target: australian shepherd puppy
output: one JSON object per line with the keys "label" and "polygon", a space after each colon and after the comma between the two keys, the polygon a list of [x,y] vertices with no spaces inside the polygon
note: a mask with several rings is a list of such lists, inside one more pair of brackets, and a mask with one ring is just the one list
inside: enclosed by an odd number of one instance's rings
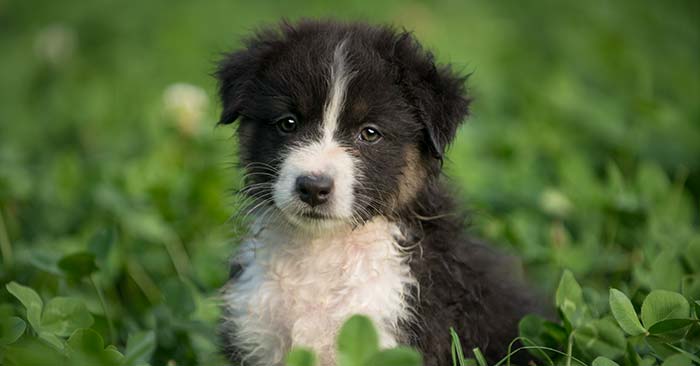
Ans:
{"label": "australian shepherd puppy", "polygon": [[317,352],[321,365],[335,365],[335,339],[340,326],[351,314],[367,314],[377,326],[382,346],[410,345],[423,352],[425,365],[451,365],[450,326],[456,330],[465,349],[479,347],[491,361],[503,357],[511,340],[517,336],[517,323],[523,315],[533,310],[532,294],[508,273],[516,265],[465,234],[464,220],[440,177],[444,152],[467,113],[470,100],[465,89],[466,78],[446,65],[436,65],[432,54],[423,49],[411,34],[385,26],[327,21],[304,21],[261,30],[246,41],[244,48],[227,55],[217,70],[223,107],[220,124],[238,123],[239,158],[246,174],[244,193],[252,200],[250,234],[243,241],[234,262],[231,280],[224,290],[223,340],[226,351],[233,363],[247,365],[282,365],[285,354],[294,346],[306,346]]}

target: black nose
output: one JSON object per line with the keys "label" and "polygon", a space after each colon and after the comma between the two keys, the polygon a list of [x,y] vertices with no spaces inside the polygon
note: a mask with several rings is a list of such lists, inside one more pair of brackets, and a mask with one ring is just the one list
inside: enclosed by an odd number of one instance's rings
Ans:
{"label": "black nose", "polygon": [[301,176],[296,179],[296,191],[300,199],[313,207],[327,202],[333,189],[333,179],[325,175],[307,175],[305,176]]}

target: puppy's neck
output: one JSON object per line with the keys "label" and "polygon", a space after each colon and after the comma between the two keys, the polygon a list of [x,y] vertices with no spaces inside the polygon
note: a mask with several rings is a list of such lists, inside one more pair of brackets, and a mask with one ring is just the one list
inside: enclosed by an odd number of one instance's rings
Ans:
{"label": "puppy's neck", "polygon": [[389,240],[393,242],[398,242],[404,237],[397,224],[382,216],[378,216],[360,225],[340,222],[329,224],[317,225],[313,227],[302,227],[277,220],[269,220],[259,219],[254,222],[251,228],[252,239],[257,242],[259,248],[265,247],[272,249],[281,245],[291,249],[298,246],[302,246],[310,249],[319,246],[356,246],[360,247],[370,245],[380,240]]}

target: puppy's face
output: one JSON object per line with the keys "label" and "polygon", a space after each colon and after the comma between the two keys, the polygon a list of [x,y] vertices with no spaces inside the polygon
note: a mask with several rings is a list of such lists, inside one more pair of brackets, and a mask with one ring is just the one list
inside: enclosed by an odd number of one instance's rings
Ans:
{"label": "puppy's face", "polygon": [[377,215],[391,215],[414,199],[417,193],[437,175],[440,158],[466,111],[468,101],[464,96],[463,79],[454,77],[447,68],[437,69],[430,57],[409,35],[396,33],[390,29],[357,24],[308,22],[295,25],[283,25],[280,31],[265,31],[249,42],[245,50],[231,54],[220,66],[221,95],[224,106],[221,123],[229,123],[240,117],[239,133],[240,159],[246,170],[246,192],[261,213],[275,212],[296,227],[317,229],[340,224],[359,224]]}

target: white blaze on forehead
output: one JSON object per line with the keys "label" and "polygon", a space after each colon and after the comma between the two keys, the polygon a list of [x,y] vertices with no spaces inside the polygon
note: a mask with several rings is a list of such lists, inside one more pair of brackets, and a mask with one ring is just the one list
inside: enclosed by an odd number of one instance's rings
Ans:
{"label": "white blaze on forehead", "polygon": [[347,61],[347,55],[345,48],[346,41],[341,41],[334,50],[332,61],[330,68],[330,85],[328,97],[324,108],[323,121],[323,137],[325,141],[331,141],[337,128],[339,118],[344,105],[348,82],[352,78],[352,73]]}
{"label": "white blaze on forehead", "polygon": [[322,137],[317,141],[310,141],[289,150],[282,164],[279,176],[274,188],[273,197],[276,205],[284,211],[296,211],[305,206],[298,198],[295,185],[298,177],[305,175],[326,175],[333,179],[334,185],[325,213],[340,218],[348,218],[352,215],[353,195],[353,186],[356,179],[353,157],[341,146],[333,138],[338,126],[338,121],[344,105],[348,84],[353,74],[349,65],[345,48],[345,41],[341,41],[334,50],[330,66],[329,83],[329,91],[324,106],[322,125]]}

